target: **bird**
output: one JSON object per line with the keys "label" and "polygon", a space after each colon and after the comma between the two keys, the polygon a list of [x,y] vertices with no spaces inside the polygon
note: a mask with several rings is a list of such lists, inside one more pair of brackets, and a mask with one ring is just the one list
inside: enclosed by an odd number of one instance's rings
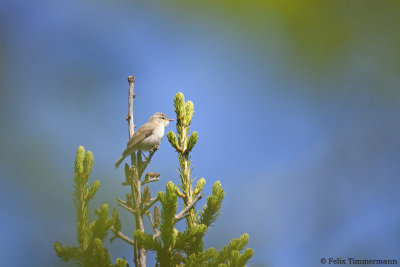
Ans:
{"label": "bird", "polygon": [[115,164],[115,168],[119,168],[118,167],[126,157],[138,150],[145,151],[150,151],[154,147],[159,145],[164,134],[165,129],[173,119],[169,119],[165,114],[161,112],[157,112],[143,125],[135,132],[128,142],[126,148],[123,152],[121,156]]}

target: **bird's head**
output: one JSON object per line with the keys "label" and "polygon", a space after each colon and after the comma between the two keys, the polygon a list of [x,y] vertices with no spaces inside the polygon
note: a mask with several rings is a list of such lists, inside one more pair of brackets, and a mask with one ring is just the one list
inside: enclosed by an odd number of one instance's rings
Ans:
{"label": "bird's head", "polygon": [[174,120],[175,119],[170,119],[164,114],[160,112],[155,113],[152,117],[151,117],[149,121],[153,121],[164,125],[164,127],[168,126],[169,122]]}

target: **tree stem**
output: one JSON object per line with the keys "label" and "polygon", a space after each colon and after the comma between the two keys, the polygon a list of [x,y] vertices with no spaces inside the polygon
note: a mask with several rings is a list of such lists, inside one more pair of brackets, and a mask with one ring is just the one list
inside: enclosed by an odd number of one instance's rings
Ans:
{"label": "tree stem", "polygon": [[[138,168],[136,160],[135,153],[131,154],[131,161],[132,165],[135,165],[133,175],[133,180],[131,186],[131,195],[134,201],[133,205],[134,207],[134,215],[135,219],[136,229],[144,232],[143,218],[141,211],[141,185]],[[133,110],[133,100],[135,97],[134,88],[135,76],[128,76],[129,87],[128,110],[128,114],[126,118],[128,122],[129,136],[129,140],[131,139],[134,133],[134,129],[135,127],[134,123]],[[146,249],[139,247],[135,241],[134,244],[134,261],[136,267],[146,267]]]}
{"label": "tree stem", "polygon": [[126,118],[127,122],[128,120],[129,139],[133,136],[134,132],[135,124],[134,126],[133,111],[133,100],[135,97],[134,89],[135,77],[133,76],[128,76],[129,87],[128,108],[128,114]]}

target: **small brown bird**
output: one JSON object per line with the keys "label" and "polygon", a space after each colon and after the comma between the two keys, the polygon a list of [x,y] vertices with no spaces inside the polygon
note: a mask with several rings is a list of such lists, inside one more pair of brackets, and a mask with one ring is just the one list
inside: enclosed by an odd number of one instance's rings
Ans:
{"label": "small brown bird", "polygon": [[133,135],[127,144],[127,148],[123,151],[122,155],[115,164],[116,169],[120,165],[125,158],[133,153],[138,150],[147,151],[151,150],[155,146],[159,145],[164,134],[164,130],[173,119],[169,119],[166,115],[160,112],[156,112],[152,117],[151,116],[148,122],[141,126]]}

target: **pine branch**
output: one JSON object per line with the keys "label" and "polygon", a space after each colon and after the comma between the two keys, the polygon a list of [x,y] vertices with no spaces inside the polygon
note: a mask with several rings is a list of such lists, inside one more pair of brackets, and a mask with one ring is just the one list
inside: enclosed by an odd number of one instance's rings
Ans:
{"label": "pine branch", "polygon": [[111,229],[113,232],[115,236],[111,241],[116,238],[119,238],[123,240],[127,243],[133,246],[135,245],[134,241],[125,235],[120,231],[115,231],[114,225],[113,227],[112,225]]}
{"label": "pine branch", "polygon": [[155,182],[159,180],[160,174],[158,173],[152,172],[148,172],[145,176],[144,181],[141,182],[143,186],[144,185],[148,183]]}
{"label": "pine branch", "polygon": [[[108,204],[103,204],[99,210],[95,210],[97,218],[90,223],[89,214],[89,200],[94,197],[100,186],[100,181],[94,181],[90,187],[88,180],[94,163],[93,154],[89,151],[85,153],[84,147],[80,146],[77,151],[75,163],[74,182],[74,203],[77,210],[76,214],[77,228],[77,239],[80,246],[67,246],[63,247],[59,242],[54,242],[54,247],[59,258],[64,261],[74,260],[83,266],[102,266],[109,267],[113,266],[111,256],[103,245],[103,241],[106,237],[110,229],[113,225],[117,225],[115,216],[110,218],[108,216]],[[126,261],[121,259],[117,259],[116,266],[126,266]]]}
{"label": "pine branch", "polygon": [[119,206],[125,209],[134,215],[138,213],[135,211],[135,210],[123,203],[119,202],[118,205]]}
{"label": "pine branch", "polygon": [[225,195],[225,193],[221,186],[220,182],[218,181],[217,180],[213,186],[212,196],[207,197],[206,205],[204,206],[202,211],[200,215],[200,224],[204,224],[208,227],[210,227],[213,222],[217,219],[220,214],[220,210],[222,205],[222,201]]}
{"label": "pine branch", "polygon": [[240,251],[244,249],[248,242],[249,238],[248,234],[243,234],[240,238],[232,239],[230,243],[222,249],[221,249],[216,257],[206,266],[219,266],[217,265],[230,262],[230,266],[244,266],[247,261],[253,254],[253,249],[247,249],[240,255]]}

